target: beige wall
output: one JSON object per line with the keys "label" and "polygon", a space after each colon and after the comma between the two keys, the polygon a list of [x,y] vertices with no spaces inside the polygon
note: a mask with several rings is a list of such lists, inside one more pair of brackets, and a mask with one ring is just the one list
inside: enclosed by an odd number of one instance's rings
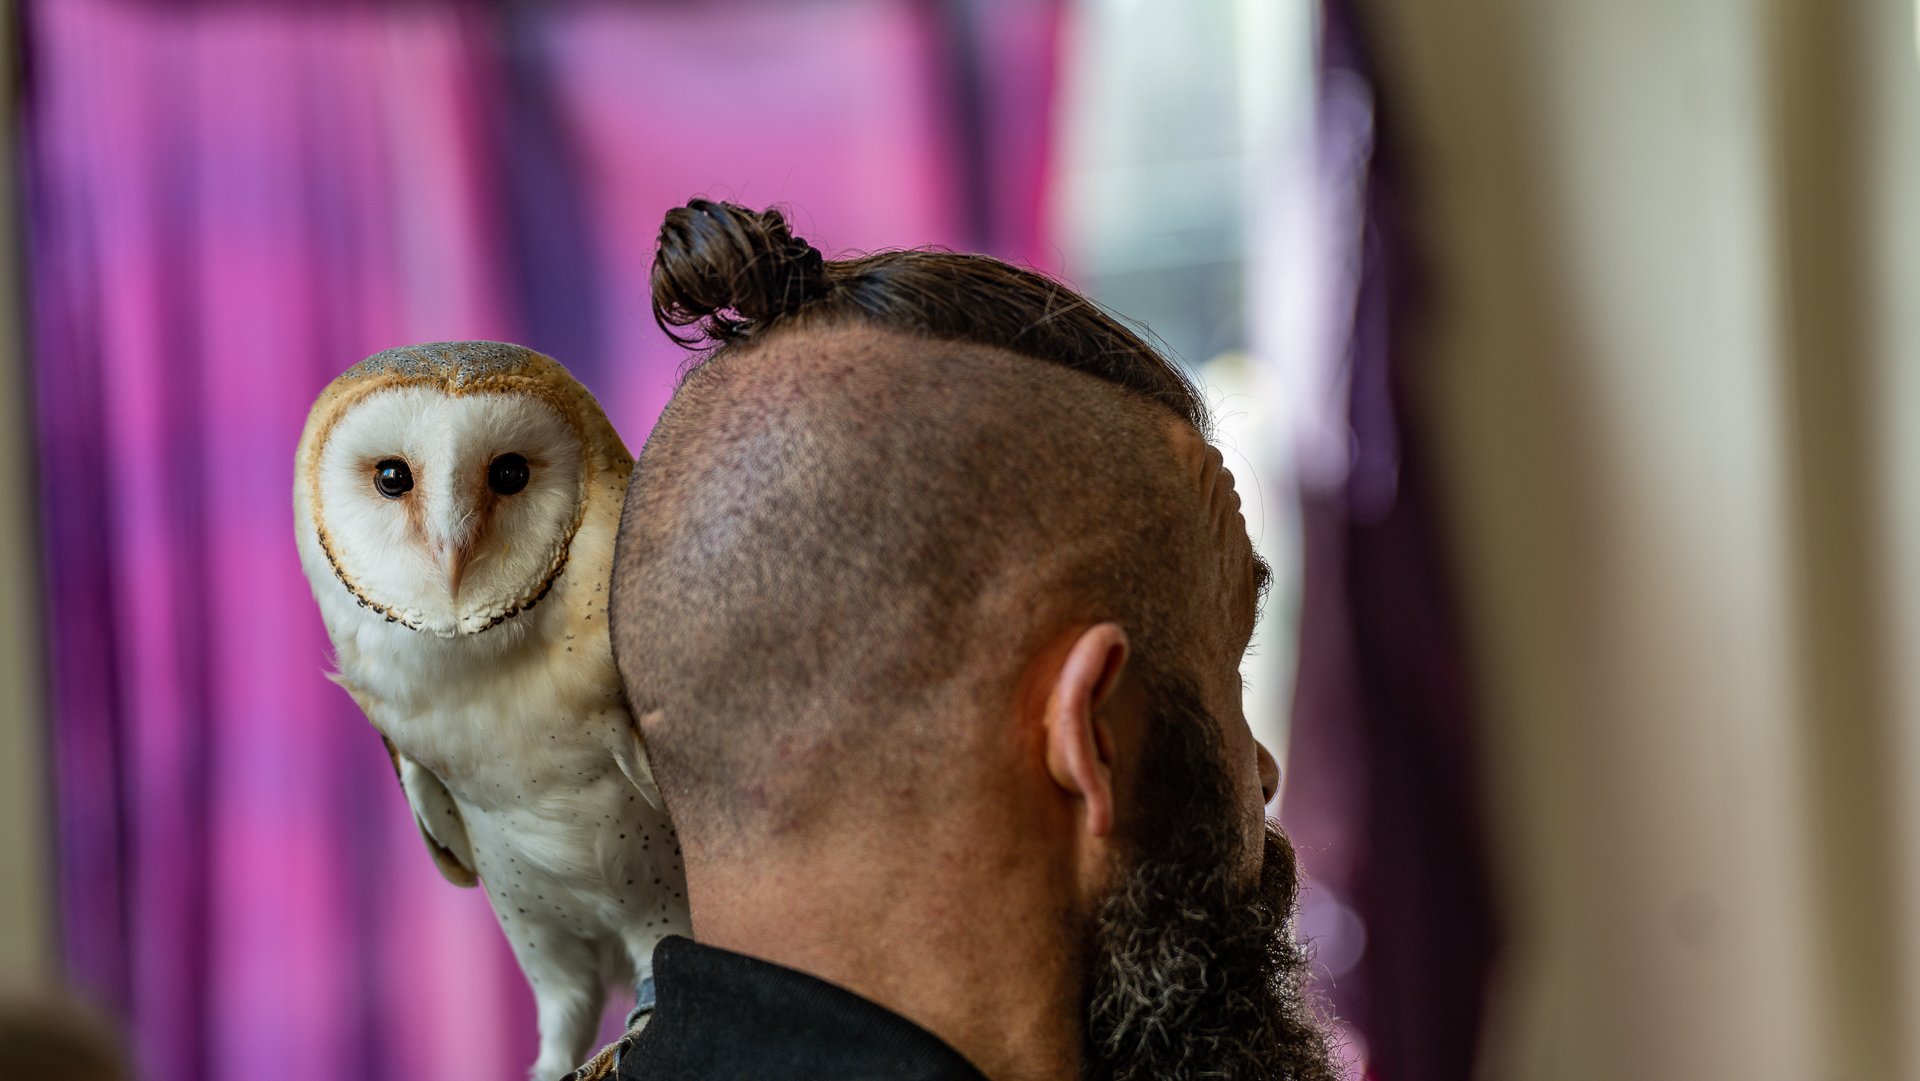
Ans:
{"label": "beige wall", "polygon": [[1866,272],[1862,283],[1870,328],[1865,427],[1866,454],[1877,464],[1869,488],[1880,496],[1871,523],[1879,535],[1873,549],[1875,607],[1885,637],[1874,655],[1882,671],[1888,732],[1889,809],[1896,820],[1890,841],[1890,891],[1903,933],[1883,947],[1897,971],[1905,1015],[1902,1063],[1908,1076],[1920,1075],[1920,914],[1920,4],[1902,14],[1889,2],[1852,28],[1873,102],[1857,130],[1863,212],[1875,227],[1866,246]]}
{"label": "beige wall", "polygon": [[1920,931],[1920,682],[1920,526],[1920,101],[1911,6],[1886,0],[1364,1],[1431,297],[1410,342],[1441,470],[1485,713],[1498,875],[1514,934],[1489,1030],[1489,1078],[1890,1078],[1919,1076]]}
{"label": "beige wall", "polygon": [[[44,671],[39,638],[40,592],[34,511],[34,464],[27,384],[15,301],[17,236],[12,179],[14,134],[10,124],[0,145],[0,869],[0,985],[52,979],[54,962],[48,836],[49,831],[42,701]],[[12,3],[0,2],[0,86],[13,86]]]}

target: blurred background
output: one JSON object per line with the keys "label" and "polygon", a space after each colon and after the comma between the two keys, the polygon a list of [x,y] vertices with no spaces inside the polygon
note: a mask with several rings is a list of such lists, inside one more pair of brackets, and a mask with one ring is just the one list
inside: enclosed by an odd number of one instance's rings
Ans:
{"label": "blurred background", "polygon": [[929,244],[987,252],[1061,276],[1149,330],[1204,383],[1276,580],[1248,669],[1248,716],[1286,765],[1280,813],[1312,879],[1301,921],[1355,1070],[1383,1081],[1920,1078],[1920,561],[1920,37],[1910,1],[1142,0],[14,0],[3,5],[9,96],[0,303],[0,1076],[25,1076],[33,1038],[66,1040],[72,1076],[513,1079],[533,1056],[532,1004],[481,896],[446,885],[425,857],[376,735],[326,673],[329,649],[293,549],[289,492],[294,443],[318,389],[369,352],[450,337],[516,340],[567,363],[637,449],[684,361],[651,321],[646,275],[663,211],[697,194],[789,208],[800,231],[829,253]]}

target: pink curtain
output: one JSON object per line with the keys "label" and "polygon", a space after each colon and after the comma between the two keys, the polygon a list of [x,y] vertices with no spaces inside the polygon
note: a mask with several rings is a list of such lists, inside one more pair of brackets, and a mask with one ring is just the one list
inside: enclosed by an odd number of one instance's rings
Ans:
{"label": "pink curtain", "polygon": [[145,1078],[516,1078],[532,1057],[532,1006],[481,895],[441,882],[416,836],[375,734],[325,674],[329,648],[295,556],[289,504],[294,443],[314,394],[360,356],[403,342],[480,337],[519,341],[557,356],[584,378],[637,450],[683,359],[652,325],[645,280],[662,212],[696,193],[793,206],[801,230],[832,249],[944,243],[1047,265],[1040,214],[1055,17],[1051,2],[574,3],[519,7],[444,0],[381,5],[44,0],[26,5],[25,187],[52,656],[62,912],[71,977],[123,1017]]}

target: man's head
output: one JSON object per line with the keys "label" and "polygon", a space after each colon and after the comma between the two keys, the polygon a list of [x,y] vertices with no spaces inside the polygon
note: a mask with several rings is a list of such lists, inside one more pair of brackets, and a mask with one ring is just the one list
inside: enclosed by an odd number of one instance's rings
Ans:
{"label": "man's head", "polygon": [[[688,373],[646,444],[629,492],[614,576],[613,637],[624,680],[695,881],[712,869],[838,851],[907,850],[935,833],[966,833],[983,853],[1039,869],[1057,888],[1062,946],[1085,976],[1087,1066],[1101,1076],[1170,1076],[1229,1060],[1291,1069],[1247,1076],[1322,1076],[1298,1064],[1325,1061],[1325,1044],[1300,997],[1300,958],[1285,930],[1293,899],[1291,852],[1261,827],[1277,773],[1242,718],[1238,669],[1265,581],[1192,385],[1136,335],[1062,285],[984,257],[917,251],[828,263],[773,214],[699,201],[668,216],[654,270],[655,312],[670,334],[714,347]],[[1218,912],[1218,929],[1242,949],[1229,958],[1188,918],[1197,903]],[[1265,1041],[1236,1060],[1232,1047]]]}

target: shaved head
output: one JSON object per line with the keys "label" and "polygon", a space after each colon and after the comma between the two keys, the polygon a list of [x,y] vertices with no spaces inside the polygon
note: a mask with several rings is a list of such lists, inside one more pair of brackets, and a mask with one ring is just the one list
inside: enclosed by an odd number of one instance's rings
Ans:
{"label": "shaved head", "polygon": [[875,802],[941,800],[944,789],[967,786],[968,742],[1005,737],[983,721],[1011,699],[1024,662],[1045,638],[1071,625],[1114,620],[1129,628],[1142,659],[1179,653],[1182,563],[1201,540],[1168,511],[1199,500],[1174,456],[1174,429],[1186,423],[1163,407],[1090,374],[989,345],[936,340],[848,321],[797,324],[713,357],[690,372],[650,437],[629,493],[615,581],[616,634],[632,704],[643,722],[656,773],[689,850],[803,828],[842,828],[847,816],[874,821]]}
{"label": "shaved head", "polygon": [[1006,738],[992,726],[1038,642],[1068,626],[1114,620],[1128,629],[1142,671],[1179,668],[1186,565],[1206,544],[1204,499],[1175,450],[1180,438],[1201,445],[1207,414],[1183,373],[1106,312],[1048,278],[983,256],[905,250],[828,263],[776,214],[698,200],[668,215],[654,269],[655,317],[684,345],[705,347],[651,433],[631,481],[614,572],[613,639],[632,706],[690,858],[731,842],[873,820],[874,804],[910,800],[922,807],[961,785],[968,741]]}
{"label": "shaved head", "polygon": [[1290,848],[1265,819],[1279,770],[1244,718],[1240,669],[1266,578],[1197,396],[1179,369],[1104,311],[1049,278],[981,256],[909,250],[827,262],[776,214],[698,200],[667,215],[653,272],[655,318],[698,354],[652,432],[632,473],[618,541],[610,607],[614,652],[655,776],[683,845],[696,937],[834,981],[924,1026],[993,1077],[1330,1081],[1336,1074],[1292,928],[1297,886]]}

